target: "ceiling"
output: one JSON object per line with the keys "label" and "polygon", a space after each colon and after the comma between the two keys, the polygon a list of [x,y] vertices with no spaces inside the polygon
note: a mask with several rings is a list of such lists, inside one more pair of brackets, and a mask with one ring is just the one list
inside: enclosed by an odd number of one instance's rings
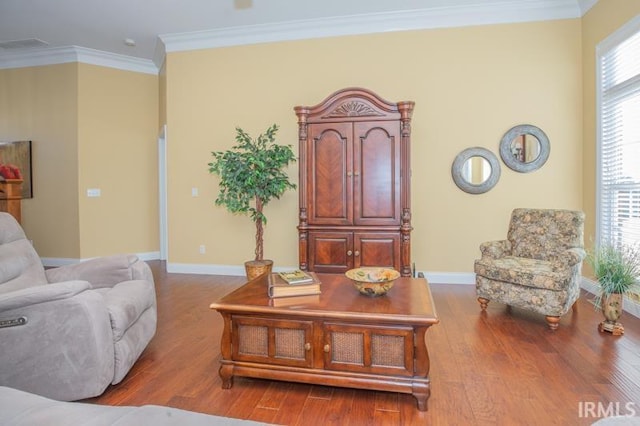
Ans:
{"label": "ceiling", "polygon": [[[571,18],[582,16],[598,0],[321,0],[92,0],[0,0],[0,66],[3,57],[38,50],[75,46],[145,60],[157,62],[158,52],[186,49],[185,40],[200,40],[234,36],[225,43],[230,44],[300,38],[434,27],[472,25],[500,22]],[[245,34],[252,34],[251,38],[243,39]]]}

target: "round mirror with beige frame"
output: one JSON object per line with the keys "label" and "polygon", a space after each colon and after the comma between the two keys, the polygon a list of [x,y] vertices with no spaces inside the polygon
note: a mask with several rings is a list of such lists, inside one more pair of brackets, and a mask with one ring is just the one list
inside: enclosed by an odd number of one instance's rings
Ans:
{"label": "round mirror with beige frame", "polygon": [[454,181],[459,188],[467,193],[476,194],[485,193],[494,187],[498,182],[500,175],[500,165],[496,156],[490,151],[484,148],[478,147],[472,147],[464,150],[457,155],[452,165],[451,173]]}
{"label": "round mirror with beige frame", "polygon": [[550,144],[547,135],[539,128],[532,125],[525,124],[515,126],[506,133],[501,140],[500,145],[500,155],[505,164],[511,169],[518,172],[525,173],[537,170],[547,161],[550,153]]}

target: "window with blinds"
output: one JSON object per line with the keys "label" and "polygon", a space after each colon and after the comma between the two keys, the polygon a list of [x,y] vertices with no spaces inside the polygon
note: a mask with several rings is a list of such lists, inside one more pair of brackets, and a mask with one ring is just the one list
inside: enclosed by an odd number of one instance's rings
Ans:
{"label": "window with blinds", "polygon": [[611,244],[615,246],[640,243],[640,18],[631,21],[599,45],[597,49],[598,133],[598,190],[597,198],[598,202],[597,235],[600,244]]}

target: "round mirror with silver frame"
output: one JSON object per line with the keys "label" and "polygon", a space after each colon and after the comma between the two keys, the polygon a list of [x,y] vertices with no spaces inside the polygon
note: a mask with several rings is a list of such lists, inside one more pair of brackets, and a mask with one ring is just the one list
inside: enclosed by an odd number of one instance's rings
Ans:
{"label": "round mirror with silver frame", "polygon": [[464,150],[457,155],[452,165],[451,173],[454,181],[459,188],[467,193],[476,194],[485,193],[494,187],[498,182],[500,175],[500,165],[498,159],[492,152],[484,148],[478,147],[472,147]]}
{"label": "round mirror with silver frame", "polygon": [[518,172],[525,173],[537,170],[547,161],[550,153],[550,144],[547,135],[539,128],[532,125],[525,124],[515,126],[506,133],[501,140],[500,145],[500,155],[505,164],[511,169]]}

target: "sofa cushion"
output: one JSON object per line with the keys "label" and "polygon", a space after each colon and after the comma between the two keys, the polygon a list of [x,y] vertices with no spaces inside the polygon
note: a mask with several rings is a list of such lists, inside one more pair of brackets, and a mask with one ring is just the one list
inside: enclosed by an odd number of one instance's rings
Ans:
{"label": "sofa cushion", "polygon": [[105,299],[108,312],[109,312],[115,342],[121,339],[131,325],[135,323],[142,314],[145,311],[152,306],[155,299],[155,290],[152,282],[141,280],[133,280],[120,283],[109,289],[99,289]]}
{"label": "sofa cushion", "polygon": [[29,241],[25,239],[21,239],[0,245],[0,293],[5,293],[25,288],[46,284],[47,280],[45,275],[45,271],[40,259]]}
{"label": "sofa cushion", "polygon": [[249,426],[266,425],[266,423],[223,417],[156,405],[146,405],[141,407],[125,406],[108,406],[95,404],[71,402],[60,402],[11,388],[0,386],[0,424],[15,426],[38,426],[42,425],[53,426],[130,426],[148,425],[159,426]]}
{"label": "sofa cushion", "polygon": [[47,425],[51,426],[62,425],[88,425],[103,426],[112,425],[130,413],[136,410],[136,407],[110,407],[106,409],[102,405],[67,403],[48,399],[37,395],[6,387],[0,386],[0,425],[25,426]]}
{"label": "sofa cushion", "polygon": [[15,218],[10,214],[6,212],[0,212],[0,244],[5,244],[27,238],[22,228]]}

